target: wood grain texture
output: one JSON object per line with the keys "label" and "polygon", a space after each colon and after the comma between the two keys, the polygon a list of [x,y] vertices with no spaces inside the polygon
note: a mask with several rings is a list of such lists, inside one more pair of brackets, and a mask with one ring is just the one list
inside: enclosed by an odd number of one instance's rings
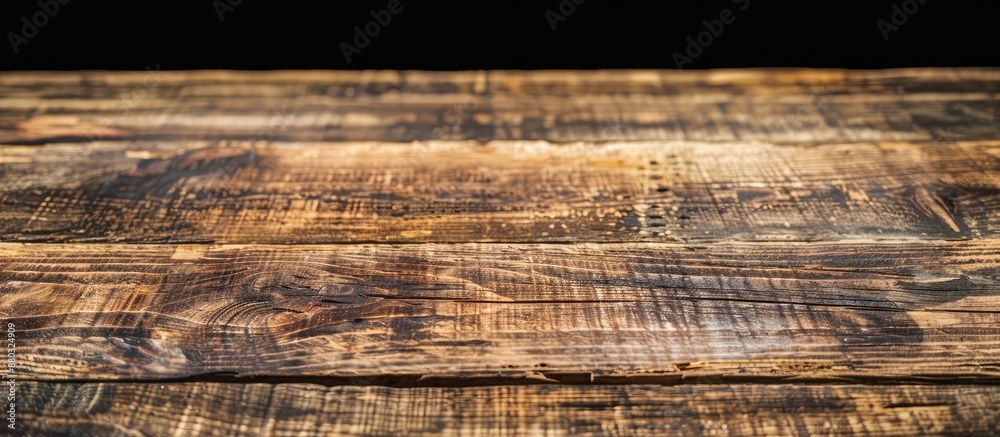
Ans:
{"label": "wood grain texture", "polygon": [[728,436],[821,435],[901,436],[916,435],[994,435],[1000,431],[1000,387],[964,386],[886,386],[704,385],[665,387],[644,385],[612,386],[543,386],[403,389],[380,387],[326,387],[304,384],[235,384],[201,383],[130,384],[114,383],[67,384],[31,383],[25,387],[24,401],[32,410],[23,418],[30,435],[79,434],[114,436],[161,435],[271,435],[276,436],[373,435],[525,436],[542,435],[724,435]]}
{"label": "wood grain texture", "polygon": [[269,131],[273,139],[297,141],[532,140],[556,142],[622,140],[830,142],[962,139],[995,139],[1000,132],[996,94],[1000,87],[1000,77],[994,69],[904,70],[881,72],[806,70],[682,72],[656,71],[554,72],[197,72],[155,71],[131,73],[88,72],[55,74],[9,73],[0,77],[0,95],[10,96],[0,101],[0,142],[14,144],[86,141],[90,138],[129,140],[243,140],[276,123],[288,128]]}
{"label": "wood grain texture", "polygon": [[802,241],[868,239],[963,239],[1000,236],[1000,142],[980,141],[940,144],[907,142],[799,145],[736,143],[647,142],[555,145],[542,142],[316,143],[274,143],[259,147],[184,142],[67,144],[36,147],[1,147],[0,171],[6,181],[0,188],[0,239],[8,241],[87,241],[247,243],[452,242]]}
{"label": "wood grain texture", "polygon": [[295,72],[160,71],[143,72],[0,73],[0,321],[16,325],[18,423],[26,435],[691,435],[996,435],[1000,413],[1000,69],[515,72]]}
{"label": "wood grain texture", "polygon": [[3,244],[0,248],[0,316],[18,325],[23,377],[47,380],[181,378],[213,374],[241,378],[260,376],[342,378],[386,378],[386,384],[472,384],[479,380],[503,383],[621,381],[635,378],[670,384],[691,375],[722,376],[736,380],[1000,381],[1000,244],[991,240],[979,242],[813,244],[661,245],[412,245],[276,246]]}

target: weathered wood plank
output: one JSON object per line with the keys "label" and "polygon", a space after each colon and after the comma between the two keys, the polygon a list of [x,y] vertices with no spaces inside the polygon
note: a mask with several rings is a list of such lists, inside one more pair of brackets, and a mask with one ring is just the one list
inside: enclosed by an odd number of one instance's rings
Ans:
{"label": "weathered wood plank", "polygon": [[918,70],[887,71],[323,72],[0,73],[0,242],[0,320],[16,325],[19,425],[30,435],[73,434],[424,434],[836,434],[887,435],[1000,433],[1000,108],[1000,69]]}
{"label": "weathered wood plank", "polygon": [[[35,144],[105,140],[240,140],[265,132],[268,139],[292,141],[543,140],[553,142],[594,141],[762,141],[800,144],[822,142],[975,140],[996,138],[999,134],[996,101],[988,91],[960,97],[946,96],[923,100],[886,97],[882,99],[846,94],[840,97],[804,94],[781,98],[770,96],[734,97],[728,95],[650,98],[611,96],[581,100],[547,98],[556,102],[530,103],[523,98],[486,98],[473,95],[434,99],[414,96],[410,99],[343,102],[322,97],[198,98],[146,99],[129,109],[130,101],[109,100],[105,102],[65,101],[29,101],[1,116],[0,144]],[[71,110],[57,106],[79,106]]]}
{"label": "weathered wood plank", "polygon": [[[247,71],[225,70],[166,70],[152,64],[145,71],[9,71],[0,76],[0,86],[53,88],[63,86],[115,87],[128,88],[147,84],[151,75],[159,75],[158,83],[165,85],[210,84],[214,85],[233,83],[278,86],[305,84],[366,84],[381,87],[404,83],[408,92],[448,92],[493,78],[500,84],[510,84],[509,89],[526,94],[534,93],[551,94],[568,91],[574,94],[616,93],[623,89],[633,93],[653,93],[674,81],[687,87],[722,87],[727,86],[760,89],[763,84],[769,87],[801,87],[805,89],[813,85],[828,83],[847,83],[873,91],[882,89],[881,83],[904,83],[937,87],[943,83],[949,88],[986,82],[1000,82],[1000,68],[914,68],[871,70],[807,69],[798,68],[686,70],[543,70],[441,71],[373,70],[351,71],[322,70]],[[900,92],[894,88],[887,88],[885,92]]]}
{"label": "weathered wood plank", "polygon": [[455,388],[326,387],[306,384],[134,383],[66,384],[22,383],[18,426],[29,435],[78,434],[113,436],[156,435],[541,435],[727,435],[739,436],[818,435],[904,436],[911,435],[987,435],[1000,433],[1000,387],[966,386],[804,386],[800,385],[574,386],[531,386]]}
{"label": "weathered wood plank", "polygon": [[1000,242],[992,240],[971,242],[814,244],[612,245],[412,245],[280,246],[0,244],[0,319],[16,323],[21,378],[45,380],[180,378],[207,374],[341,378],[370,377],[394,385],[408,382],[468,384],[499,379],[511,382],[672,382],[701,375],[729,381],[957,381],[1000,383]]}
{"label": "weathered wood plank", "polygon": [[19,144],[94,140],[239,140],[265,131],[268,138],[289,141],[405,141],[438,139],[471,140],[543,140],[553,142],[625,140],[760,141],[796,143],[911,140],[992,139],[1000,135],[996,94],[1000,87],[1000,74],[991,69],[961,70],[903,70],[888,72],[801,71],[635,72],[475,72],[450,73],[414,72],[169,72],[121,73],[91,72],[58,75],[9,73],[0,76],[0,143]]}
{"label": "weathered wood plank", "polygon": [[0,239],[8,241],[103,241],[247,243],[448,242],[801,241],[867,239],[963,239],[1000,236],[1000,146],[995,141],[940,143],[867,143],[796,146],[759,143],[718,144],[679,142],[550,144],[542,142],[315,143],[273,143],[254,148],[215,143],[98,143],[82,147],[71,144],[30,147],[0,146]]}

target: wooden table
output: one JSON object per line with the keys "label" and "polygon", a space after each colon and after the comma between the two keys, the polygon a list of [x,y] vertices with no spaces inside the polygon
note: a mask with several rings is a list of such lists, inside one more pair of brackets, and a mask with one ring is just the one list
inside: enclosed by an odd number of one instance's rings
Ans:
{"label": "wooden table", "polygon": [[72,432],[91,435],[376,434],[525,435],[600,434],[821,435],[1000,434],[1000,69],[863,71],[814,70],[537,72],[283,72],[161,71],[154,67],[145,72],[2,73],[0,81],[0,317],[16,341],[16,427],[29,435]]}

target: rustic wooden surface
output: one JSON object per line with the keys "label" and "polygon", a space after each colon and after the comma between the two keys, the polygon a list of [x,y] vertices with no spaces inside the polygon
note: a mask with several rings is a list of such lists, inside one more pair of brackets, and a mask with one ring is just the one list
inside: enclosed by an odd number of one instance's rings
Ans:
{"label": "rustic wooden surface", "polygon": [[859,381],[875,379],[948,382],[969,379],[1000,383],[1000,278],[997,274],[1000,241],[923,243],[753,244],[686,246],[659,244],[543,245],[476,244],[255,246],[75,244],[2,244],[0,250],[5,295],[0,310],[18,316],[24,370],[36,378],[50,380],[183,378],[191,375],[361,377],[433,383],[470,384],[453,379],[531,381],[625,381],[631,379],[669,383],[689,375],[716,375],[738,380]]}
{"label": "rustic wooden surface", "polygon": [[1000,71],[982,69],[882,71],[540,72],[107,72],[0,73],[0,321],[17,325],[18,427],[28,435],[233,435],[425,434],[476,435],[597,434],[827,435],[1000,434]]}
{"label": "rustic wooden surface", "polygon": [[105,436],[162,435],[165,429],[180,435],[204,434],[235,435],[255,433],[318,436],[345,434],[388,435],[498,435],[521,434],[573,435],[846,435],[986,435],[1000,433],[997,406],[1000,401],[1000,388],[993,386],[835,385],[815,386],[739,384],[668,386],[645,385],[553,386],[493,386],[458,388],[407,388],[339,386],[329,387],[310,384],[139,383],[30,383],[24,390],[25,402],[44,414],[30,413],[23,420],[39,424],[38,432]]}

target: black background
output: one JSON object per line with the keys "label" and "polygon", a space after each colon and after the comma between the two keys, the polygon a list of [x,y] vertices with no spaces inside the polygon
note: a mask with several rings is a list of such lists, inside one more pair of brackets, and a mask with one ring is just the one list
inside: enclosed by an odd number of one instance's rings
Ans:
{"label": "black background", "polygon": [[338,45],[353,38],[354,28],[371,21],[370,10],[386,8],[387,0],[363,2],[332,1],[326,2],[244,0],[220,17],[212,3],[230,0],[105,2],[70,0],[15,54],[6,35],[21,32],[21,18],[42,10],[36,1],[4,0],[0,24],[5,37],[0,50],[0,69],[141,69],[157,65],[162,69],[230,68],[241,69],[515,69],[677,68],[671,54],[685,50],[686,38],[704,30],[701,20],[716,19],[724,8],[735,9],[736,20],[685,69],[732,67],[813,67],[884,68],[918,66],[999,66],[1000,0],[927,0],[886,42],[876,23],[881,19],[889,20],[893,5],[904,1],[810,1],[784,2],[753,0],[744,12],[733,1],[641,2],[586,0],[552,30],[544,12],[559,10],[560,0],[514,1],[464,1],[402,0],[403,10],[348,64]]}

